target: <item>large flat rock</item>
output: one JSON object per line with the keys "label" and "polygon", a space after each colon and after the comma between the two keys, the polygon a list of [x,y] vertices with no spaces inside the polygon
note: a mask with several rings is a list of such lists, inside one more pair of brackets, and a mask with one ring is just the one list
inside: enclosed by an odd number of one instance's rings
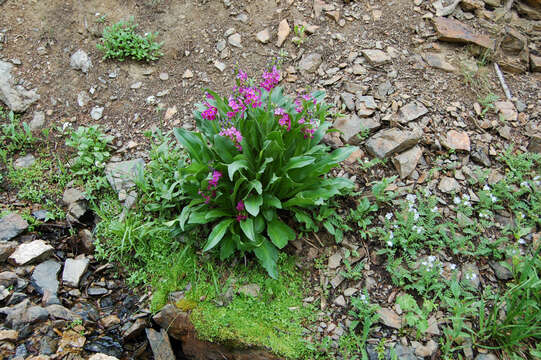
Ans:
{"label": "large flat rock", "polygon": [[53,247],[42,240],[34,240],[34,241],[27,243],[20,244],[15,251],[11,255],[8,259],[9,262],[14,265],[25,265],[41,261],[47,258],[51,255],[53,251]]}
{"label": "large flat rock", "polygon": [[13,65],[7,62],[0,60],[0,101],[6,104],[11,111],[16,112],[24,112],[35,102],[40,98],[36,89],[28,91],[20,85],[14,85],[14,81],[12,77],[11,72]]}
{"label": "large flat rock", "polygon": [[494,41],[489,36],[475,32],[471,27],[457,20],[443,17],[435,17],[433,21],[439,40],[450,42],[469,44],[474,44],[487,49],[494,50]]}
{"label": "large flat rock", "polygon": [[420,130],[409,131],[396,128],[393,128],[380,131],[366,141],[366,145],[367,149],[370,154],[379,158],[384,158],[412,147],[418,143],[422,136],[422,131]]}
{"label": "large flat rock", "polygon": [[6,241],[10,240],[14,238],[23,232],[27,229],[29,225],[26,220],[24,220],[21,216],[16,213],[10,213],[0,219],[0,241]]}

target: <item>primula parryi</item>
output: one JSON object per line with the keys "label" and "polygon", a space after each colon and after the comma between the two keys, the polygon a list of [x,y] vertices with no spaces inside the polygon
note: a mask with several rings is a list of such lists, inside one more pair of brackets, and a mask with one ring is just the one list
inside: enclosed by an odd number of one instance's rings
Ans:
{"label": "primula parryi", "polygon": [[285,96],[282,89],[277,86],[280,80],[280,73],[274,66],[271,71],[265,72],[258,87],[241,69],[236,73],[236,84],[230,96],[222,97],[210,90],[206,94],[206,99],[195,114],[198,131],[175,129],[175,135],[189,155],[190,165],[180,170],[184,183],[184,195],[188,202],[183,209],[178,221],[180,228],[185,231],[185,226],[201,224],[212,224],[212,230],[202,250],[207,251],[219,245],[221,259],[225,260],[236,251],[254,253],[261,264],[272,277],[277,277],[278,250],[296,238],[296,232],[288,225],[311,217],[318,207],[343,190],[354,188],[350,180],[328,176],[328,172],[351,154],[356,148],[343,147],[330,153],[325,145],[320,143],[330,123],[325,121],[328,107],[323,101],[324,92],[301,95],[294,99]]}

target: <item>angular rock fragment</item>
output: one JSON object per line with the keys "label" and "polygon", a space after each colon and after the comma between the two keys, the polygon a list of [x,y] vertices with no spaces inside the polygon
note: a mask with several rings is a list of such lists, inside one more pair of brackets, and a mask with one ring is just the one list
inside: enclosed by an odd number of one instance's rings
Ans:
{"label": "angular rock fragment", "polygon": [[421,103],[416,101],[413,101],[402,107],[400,109],[398,113],[398,122],[405,124],[418,118],[428,113],[428,109]]}
{"label": "angular rock fragment", "polygon": [[460,150],[470,152],[470,138],[466,132],[459,132],[455,130],[450,130],[445,137],[441,139],[442,144],[446,149]]}
{"label": "angular rock fragment", "polygon": [[435,17],[433,20],[438,39],[444,41],[468,44],[469,43],[474,44],[487,49],[494,50],[494,41],[489,36],[477,33],[469,26],[457,20],[443,17]]}
{"label": "angular rock fragment", "polygon": [[356,135],[363,130],[373,130],[377,129],[381,126],[380,122],[372,118],[359,118],[356,114],[353,114],[340,118],[339,118],[334,122],[333,127],[339,130],[343,133],[342,136],[347,143],[354,144],[358,144],[359,140]]}
{"label": "angular rock fragment", "polygon": [[366,146],[369,153],[380,158],[384,158],[412,147],[418,143],[422,136],[422,131],[418,130],[410,131],[401,130],[397,128],[393,128],[380,131],[366,141]]}
{"label": "angular rock fragment", "polygon": [[7,105],[8,108],[14,112],[18,113],[26,111],[33,103],[40,99],[36,89],[28,91],[22,85],[15,85],[15,81],[12,77],[11,72],[13,65],[10,63],[0,60],[0,101]]}
{"label": "angular rock fragment", "polygon": [[0,241],[6,241],[10,240],[14,238],[23,232],[27,229],[29,225],[26,220],[24,220],[21,216],[16,213],[9,213],[0,219]]}
{"label": "angular rock fragment", "polygon": [[363,55],[371,65],[376,66],[383,65],[388,63],[391,62],[391,57],[385,52],[381,50],[373,49],[370,49],[366,50],[362,50]]}
{"label": "angular rock fragment", "polygon": [[410,175],[415,169],[422,155],[422,149],[420,146],[416,146],[396,156],[392,160],[393,164],[399,173],[401,179],[403,179]]}
{"label": "angular rock fragment", "polygon": [[42,240],[34,240],[34,241],[27,243],[20,244],[15,251],[11,255],[8,260],[11,264],[19,266],[41,261],[47,258],[51,255],[53,251],[53,247],[48,244]]}

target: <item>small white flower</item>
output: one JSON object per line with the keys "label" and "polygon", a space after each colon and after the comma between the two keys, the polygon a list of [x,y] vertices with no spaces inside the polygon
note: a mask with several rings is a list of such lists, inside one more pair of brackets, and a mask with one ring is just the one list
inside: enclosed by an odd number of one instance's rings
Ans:
{"label": "small white flower", "polygon": [[389,247],[393,247],[393,242],[389,240],[388,242],[387,240],[387,244]]}
{"label": "small white flower", "polygon": [[492,194],[490,194],[490,198],[493,203],[496,203],[498,200],[498,198]]}
{"label": "small white flower", "polygon": [[517,216],[518,219],[524,219],[525,217],[526,216],[522,213],[518,213]]}
{"label": "small white flower", "polygon": [[385,216],[386,219],[388,220],[392,219],[393,215],[393,213],[387,213]]}
{"label": "small white flower", "polygon": [[422,261],[421,264],[424,266],[428,266],[428,263],[426,261]]}
{"label": "small white flower", "polygon": [[457,266],[456,264],[451,263],[449,266],[449,267],[451,270],[455,270]]}
{"label": "small white flower", "polygon": [[414,203],[416,200],[416,195],[412,194],[408,194],[406,197],[406,200],[410,203]]}
{"label": "small white flower", "polygon": [[438,207],[436,206],[430,211],[434,212],[438,212]]}
{"label": "small white flower", "polygon": [[528,182],[524,181],[520,183],[520,186],[523,187],[529,187],[529,186]]}
{"label": "small white flower", "polygon": [[526,241],[522,238],[521,237],[518,241],[519,244],[524,245],[526,244]]}
{"label": "small white flower", "polygon": [[470,207],[471,206],[471,202],[469,201],[464,201],[463,205],[467,207]]}
{"label": "small white flower", "polygon": [[490,191],[490,188],[488,184],[485,184],[483,188],[483,190],[488,191]]}
{"label": "small white flower", "polygon": [[393,227],[394,229],[398,229],[399,226],[396,224],[394,224]]}
{"label": "small white flower", "polygon": [[462,199],[469,200],[470,200],[470,196],[466,194],[465,193],[462,197]]}
{"label": "small white flower", "polygon": [[359,297],[360,300],[366,302],[367,298],[366,300],[366,295],[363,294],[362,293]]}
{"label": "small white flower", "polygon": [[393,231],[390,231],[389,235],[389,239],[393,239],[394,238],[394,234]]}
{"label": "small white flower", "polygon": [[533,180],[536,181],[541,180],[541,176],[538,175],[534,177]]}
{"label": "small white flower", "polygon": [[417,221],[418,220],[420,216],[418,212],[415,212],[414,215],[414,221]]}
{"label": "small white flower", "polygon": [[418,234],[421,234],[423,230],[423,228],[421,227],[417,227],[416,231],[417,231]]}
{"label": "small white flower", "polygon": [[439,273],[441,276],[443,273],[443,268],[440,268]]}
{"label": "small white flower", "polygon": [[432,263],[436,260],[436,257],[432,255],[430,256],[428,256],[428,261]]}
{"label": "small white flower", "polygon": [[455,196],[453,200],[454,204],[455,204],[457,205],[461,203],[461,199],[457,196],[456,197]]}

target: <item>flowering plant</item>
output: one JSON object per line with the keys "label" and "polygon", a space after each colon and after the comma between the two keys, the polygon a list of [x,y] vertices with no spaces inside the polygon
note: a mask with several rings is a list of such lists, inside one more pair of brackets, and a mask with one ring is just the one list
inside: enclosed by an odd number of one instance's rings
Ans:
{"label": "flowering plant", "polygon": [[263,74],[263,79],[258,85],[242,71],[238,72],[233,94],[228,97],[221,97],[215,92],[207,90],[205,101],[199,105],[194,113],[199,133],[179,128],[174,130],[176,138],[187,151],[190,161],[188,166],[180,170],[183,180],[185,206],[175,222],[183,230],[191,224],[215,224],[202,250],[207,251],[219,246],[221,260],[230,257],[235,251],[246,252],[253,251],[261,264],[273,278],[278,276],[276,265],[279,250],[296,237],[295,232],[283,219],[291,220],[293,215],[300,221],[310,215],[302,209],[311,209],[326,202],[330,198],[353,186],[351,180],[326,176],[328,172],[351,154],[356,148],[344,147],[329,153],[328,147],[320,143],[330,124],[325,120],[329,106],[322,102],[324,92],[300,95],[296,100],[285,96],[281,88],[277,86],[281,75],[274,67],[271,71]]}

